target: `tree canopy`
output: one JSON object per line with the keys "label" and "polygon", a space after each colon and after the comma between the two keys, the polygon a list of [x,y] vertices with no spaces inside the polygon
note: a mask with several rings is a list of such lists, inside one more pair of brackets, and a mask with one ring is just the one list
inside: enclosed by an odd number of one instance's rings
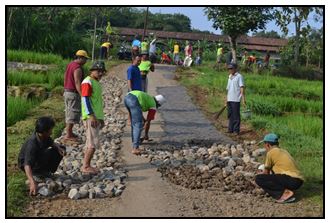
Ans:
{"label": "tree canopy", "polygon": [[264,29],[266,24],[272,17],[270,13],[271,7],[206,7],[204,11],[210,21],[211,20],[213,23],[213,27],[216,29],[220,29],[226,35],[228,35],[233,55],[233,59],[236,63],[236,41],[239,36],[246,34],[250,31],[254,31],[260,29]]}

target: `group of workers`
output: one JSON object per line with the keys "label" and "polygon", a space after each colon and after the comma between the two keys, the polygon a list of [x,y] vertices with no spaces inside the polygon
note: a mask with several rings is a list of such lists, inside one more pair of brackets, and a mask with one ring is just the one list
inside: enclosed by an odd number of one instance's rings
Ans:
{"label": "group of workers", "polygon": [[[63,142],[79,142],[80,138],[72,132],[74,124],[78,124],[82,119],[86,132],[86,142],[83,163],[81,170],[83,174],[96,174],[100,171],[91,165],[91,160],[96,149],[100,148],[99,141],[99,134],[104,125],[104,118],[102,92],[102,87],[99,81],[106,73],[105,62],[97,61],[91,66],[89,75],[85,77],[82,67],[89,57],[85,50],[78,50],[75,55],[75,59],[67,65],[64,77],[64,91],[66,134]],[[132,44],[132,63],[127,70],[127,78],[128,92],[124,99],[124,104],[128,111],[131,128],[132,148],[131,152],[135,155],[141,155],[140,144],[145,140],[149,140],[149,130],[151,121],[155,119],[156,110],[166,102],[165,97],[161,95],[152,96],[147,93],[147,76],[150,71],[154,72],[154,64],[148,59],[156,52],[148,50],[148,44],[134,40]],[[35,130],[31,137],[23,144],[18,159],[19,167],[26,173],[30,187],[30,194],[37,194],[37,182],[40,177],[51,177],[56,170],[66,152],[65,146],[54,143],[51,134],[56,122],[50,117],[41,117],[36,121]],[[280,203],[286,203],[295,201],[294,193],[303,183],[304,179],[291,155],[285,150],[279,148],[278,136],[272,133],[265,136],[263,142],[267,151],[265,164],[257,174],[255,180],[257,184]],[[228,134],[240,135],[240,102],[246,107],[243,76],[238,72],[237,64],[231,62],[226,65],[229,73],[227,85],[227,95],[225,100],[228,111],[229,124],[228,129]],[[184,66],[190,66],[192,53],[192,46],[189,42],[185,49],[185,57]],[[178,63],[179,46],[176,42],[174,46],[174,59]],[[106,55],[111,44],[102,46],[101,53],[102,57]],[[221,61],[223,54],[223,49],[219,47],[217,54],[217,61]],[[150,48],[154,47],[155,39],[150,44]],[[141,138],[143,128],[146,134]],[[148,112],[145,119],[143,112]],[[138,46],[138,50],[133,48]]]}

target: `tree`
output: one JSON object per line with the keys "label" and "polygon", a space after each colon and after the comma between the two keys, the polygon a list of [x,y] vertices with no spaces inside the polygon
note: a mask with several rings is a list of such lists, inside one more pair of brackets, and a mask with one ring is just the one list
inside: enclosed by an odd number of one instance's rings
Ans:
{"label": "tree", "polygon": [[266,24],[272,17],[270,13],[271,7],[206,7],[204,10],[209,20],[213,20],[213,27],[216,29],[220,29],[224,34],[228,35],[230,46],[232,53],[234,62],[236,62],[236,58],[237,38],[242,35],[246,34],[250,31],[254,31],[260,29],[264,29]]}
{"label": "tree", "polygon": [[277,32],[273,30],[268,32],[267,32],[264,30],[263,30],[259,32],[254,32],[253,35],[255,37],[273,38],[275,38],[280,39],[281,37]]}
{"label": "tree", "polygon": [[[301,36],[304,32],[308,32],[309,29],[310,31],[310,27],[308,23],[308,18],[310,14],[314,11],[317,15],[323,15],[323,9],[319,7],[283,7],[276,9],[275,12],[276,23],[287,36],[288,32],[288,25],[292,22],[294,23],[295,27],[294,50],[294,63],[299,63],[300,48],[300,44]],[[306,24],[305,28],[303,26]]]}

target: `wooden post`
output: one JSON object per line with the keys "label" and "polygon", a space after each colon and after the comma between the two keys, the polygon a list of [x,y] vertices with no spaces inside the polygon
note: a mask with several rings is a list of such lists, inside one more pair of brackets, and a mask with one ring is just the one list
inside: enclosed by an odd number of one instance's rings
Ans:
{"label": "wooden post", "polygon": [[144,29],[143,34],[142,41],[144,41],[146,31],[147,25],[148,10],[149,7],[147,7],[146,14],[145,14]]}
{"label": "wooden post", "polygon": [[94,29],[93,41],[92,56],[92,62],[94,62],[94,52],[95,48],[96,34],[96,29],[97,21],[97,17],[95,14]]}

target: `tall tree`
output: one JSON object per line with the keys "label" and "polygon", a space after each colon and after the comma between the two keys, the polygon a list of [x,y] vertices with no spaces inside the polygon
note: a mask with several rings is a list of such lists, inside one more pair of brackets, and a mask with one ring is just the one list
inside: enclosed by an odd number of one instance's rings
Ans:
{"label": "tall tree", "polygon": [[276,8],[275,13],[276,23],[287,36],[288,32],[288,25],[293,22],[295,26],[295,36],[294,41],[295,45],[294,50],[294,63],[298,63],[299,61],[300,49],[300,43],[301,35],[309,30],[310,30],[310,26],[308,22],[309,15],[314,11],[317,15],[322,16],[323,14],[323,8],[317,7],[281,7],[277,9]]}
{"label": "tall tree", "polygon": [[244,35],[250,31],[254,31],[260,29],[264,29],[266,24],[272,17],[270,13],[271,7],[205,7],[204,11],[210,21],[211,20],[213,23],[213,27],[216,29],[220,29],[224,34],[228,35],[229,40],[234,62],[236,62],[236,57],[237,39],[240,35]]}

